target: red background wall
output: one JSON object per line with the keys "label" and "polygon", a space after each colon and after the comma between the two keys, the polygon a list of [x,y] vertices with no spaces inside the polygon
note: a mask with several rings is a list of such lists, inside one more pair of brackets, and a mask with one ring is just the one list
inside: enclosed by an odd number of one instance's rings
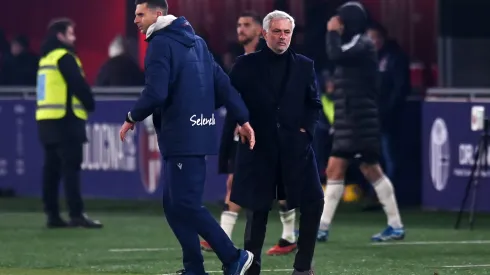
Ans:
{"label": "red background wall", "polygon": [[[426,68],[437,61],[436,19],[436,0],[361,0],[376,21],[382,22],[388,30],[390,35],[396,39],[413,60],[422,61]],[[206,33],[209,39],[209,45],[216,53],[225,50],[226,42],[236,40],[235,27],[237,17],[240,11],[252,8],[263,16],[272,10],[274,0],[240,0],[228,1],[206,0],[168,0],[170,13],[177,16],[184,15],[191,23],[198,33]],[[291,13],[301,25],[303,17],[302,10],[304,0],[290,0],[290,7]],[[146,44],[144,36],[140,36],[140,62],[144,59]]]}
{"label": "red background wall", "polygon": [[[44,36],[47,24],[52,18],[63,16],[69,17],[76,21],[77,49],[85,69],[89,82],[93,82],[101,65],[107,58],[108,47],[115,35],[126,33],[126,22],[134,18],[126,18],[127,8],[126,0],[47,0],[43,1],[35,0],[25,0],[23,1],[10,1],[1,9],[14,12],[4,12],[0,18],[0,27],[11,37],[18,34],[24,34],[30,37],[32,42],[32,49],[37,51]],[[397,39],[413,60],[421,60],[427,67],[436,61],[436,0],[361,0],[366,6],[375,19],[384,24],[392,36]],[[235,27],[236,19],[240,11],[252,8],[262,15],[272,10],[274,0],[168,0],[171,14],[178,16],[183,15],[188,19],[199,34],[207,36],[211,48],[218,53],[224,51],[228,41],[236,40]],[[303,21],[302,8],[304,0],[290,0],[290,7],[292,15],[296,18],[299,25]],[[142,61],[145,54],[146,44],[144,37],[140,35],[140,60]]]}
{"label": "red background wall", "polygon": [[25,0],[23,1],[9,1],[1,8],[4,11],[0,17],[0,26],[6,33],[10,37],[21,34],[27,35],[31,40],[32,48],[35,52],[39,51],[40,45],[44,37],[48,23],[52,18],[61,17],[68,17],[75,21],[77,25],[75,29],[77,38],[76,47],[88,79],[90,83],[93,83],[99,68],[108,56],[108,47],[113,38],[118,34],[125,34],[126,5],[124,0],[85,0],[79,1],[57,0],[48,0],[44,1],[36,0]]}

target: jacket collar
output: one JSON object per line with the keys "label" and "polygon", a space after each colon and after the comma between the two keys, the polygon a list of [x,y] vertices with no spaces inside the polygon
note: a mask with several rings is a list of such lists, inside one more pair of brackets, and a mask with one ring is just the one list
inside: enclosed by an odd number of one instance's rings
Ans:
{"label": "jacket collar", "polygon": [[170,25],[173,21],[177,19],[178,18],[173,15],[167,15],[163,16],[160,16],[158,17],[156,22],[149,27],[146,33],[146,39],[148,40],[153,33],[166,27]]}

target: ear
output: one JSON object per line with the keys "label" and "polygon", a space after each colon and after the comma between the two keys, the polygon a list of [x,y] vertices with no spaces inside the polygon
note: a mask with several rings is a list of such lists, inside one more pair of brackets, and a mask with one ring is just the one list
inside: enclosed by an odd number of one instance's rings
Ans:
{"label": "ear", "polygon": [[267,36],[267,33],[265,29],[262,29],[261,33],[262,31],[262,35],[266,40]]}
{"label": "ear", "polygon": [[61,33],[57,33],[56,36],[59,41],[62,41],[64,39],[64,35]]}
{"label": "ear", "polygon": [[157,17],[162,16],[164,15],[162,11],[157,11],[156,13]]}

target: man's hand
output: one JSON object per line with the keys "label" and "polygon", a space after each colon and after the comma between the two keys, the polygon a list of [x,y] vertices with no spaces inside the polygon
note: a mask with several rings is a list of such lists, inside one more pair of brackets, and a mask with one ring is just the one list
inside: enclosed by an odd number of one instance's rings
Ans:
{"label": "man's hand", "polygon": [[340,32],[343,27],[343,26],[340,20],[339,16],[334,16],[328,21],[327,28],[328,31],[336,31]]}
{"label": "man's hand", "polygon": [[306,130],[304,128],[300,128],[300,132],[305,133],[306,133]]}
{"label": "man's hand", "polygon": [[120,138],[124,143],[126,134],[129,130],[134,130],[134,127],[135,125],[136,124],[125,121],[120,130]]}
{"label": "man's hand", "polygon": [[238,129],[238,133],[239,133],[241,138],[241,142],[244,143],[248,140],[250,149],[253,150],[253,149],[255,145],[255,134],[253,129],[249,123],[248,122],[239,127]]}
{"label": "man's hand", "polygon": [[240,127],[241,126],[237,125],[234,131],[234,136],[235,136],[239,135],[239,131]]}

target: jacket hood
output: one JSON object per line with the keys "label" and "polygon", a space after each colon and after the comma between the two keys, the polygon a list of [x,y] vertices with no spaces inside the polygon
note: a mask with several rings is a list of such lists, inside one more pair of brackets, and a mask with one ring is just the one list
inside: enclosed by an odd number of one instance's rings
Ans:
{"label": "jacket hood", "polygon": [[171,38],[188,47],[194,46],[196,39],[196,35],[192,27],[188,21],[183,17],[176,17],[172,15],[167,15],[163,16],[159,16],[156,22],[150,26],[147,32],[146,41],[150,41],[154,36],[159,35],[164,35]]}
{"label": "jacket hood", "polygon": [[363,6],[359,2],[355,1],[350,1],[341,6],[338,10],[338,14],[341,20],[344,25],[344,30],[342,36],[342,41],[347,41],[351,40],[355,36],[364,33],[367,27],[368,21],[367,14]]}
{"label": "jacket hood", "polygon": [[41,56],[45,56],[46,55],[50,52],[56,49],[60,48],[64,48],[73,53],[75,53],[75,51],[74,47],[66,45],[59,40],[58,40],[56,36],[48,36],[44,41],[41,46]]}

